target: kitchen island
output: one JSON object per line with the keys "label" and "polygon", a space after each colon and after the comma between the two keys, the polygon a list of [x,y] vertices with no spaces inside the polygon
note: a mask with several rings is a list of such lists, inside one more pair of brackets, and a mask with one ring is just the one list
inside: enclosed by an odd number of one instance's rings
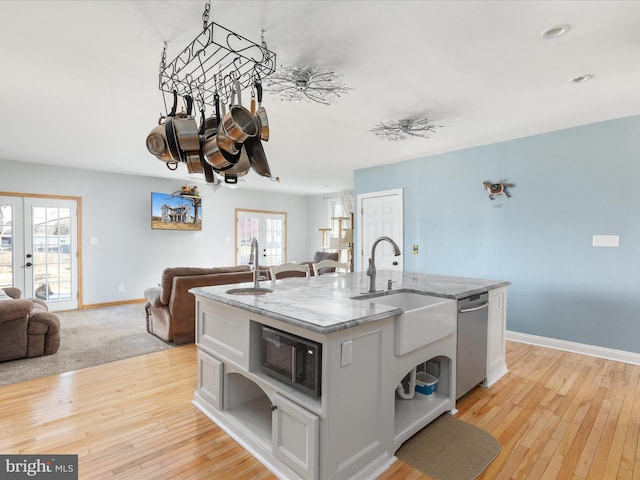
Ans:
{"label": "kitchen island", "polygon": [[[374,478],[388,468],[395,459],[394,454],[403,442],[444,412],[455,412],[457,301],[475,294],[489,292],[489,323],[486,386],[491,384],[507,372],[504,357],[504,336],[506,317],[506,288],[510,282],[388,271],[377,271],[379,285],[392,288],[368,293],[369,279],[364,273],[336,274],[261,282],[261,286],[273,291],[258,295],[236,295],[227,293],[231,286],[202,287],[191,290],[197,300],[198,387],[193,403],[280,478],[331,479],[355,479]],[[262,331],[265,326],[321,344],[321,395],[312,395],[266,373],[262,368]],[[436,394],[429,396],[417,393],[409,399],[400,398],[396,390],[413,368],[428,366],[436,371],[438,378]],[[253,284],[240,284],[233,288],[251,288]]]}

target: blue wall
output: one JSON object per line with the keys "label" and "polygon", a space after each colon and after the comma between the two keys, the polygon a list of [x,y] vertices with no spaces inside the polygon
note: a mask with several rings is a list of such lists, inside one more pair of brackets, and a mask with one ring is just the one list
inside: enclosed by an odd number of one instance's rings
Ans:
{"label": "blue wall", "polygon": [[[355,171],[353,195],[402,187],[404,194],[404,253],[406,271],[508,280],[512,282],[508,292],[508,330],[638,353],[640,348],[640,116],[634,116],[378,167]],[[491,202],[481,184],[483,180],[497,181],[503,178],[517,185],[510,190],[512,198],[499,197]],[[593,234],[620,235],[620,248],[593,248]],[[420,245],[420,254],[410,254],[413,244]]]}

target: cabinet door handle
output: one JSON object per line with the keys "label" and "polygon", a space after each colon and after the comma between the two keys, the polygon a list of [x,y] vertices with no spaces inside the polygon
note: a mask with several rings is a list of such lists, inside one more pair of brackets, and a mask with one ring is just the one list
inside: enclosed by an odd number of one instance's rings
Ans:
{"label": "cabinet door handle", "polygon": [[275,411],[277,408],[277,406],[272,404],[271,407],[271,411]]}

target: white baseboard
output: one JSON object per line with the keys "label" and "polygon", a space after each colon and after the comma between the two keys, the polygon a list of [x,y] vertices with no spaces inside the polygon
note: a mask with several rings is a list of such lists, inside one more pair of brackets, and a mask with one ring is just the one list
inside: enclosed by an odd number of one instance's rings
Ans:
{"label": "white baseboard", "polygon": [[506,339],[508,340],[561,350],[625,363],[640,365],[640,354],[636,353],[579,343],[527,334],[516,332],[506,331]]}

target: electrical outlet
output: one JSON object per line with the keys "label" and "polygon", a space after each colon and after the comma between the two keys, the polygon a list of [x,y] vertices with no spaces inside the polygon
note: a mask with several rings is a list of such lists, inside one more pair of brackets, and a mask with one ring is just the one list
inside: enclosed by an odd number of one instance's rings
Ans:
{"label": "electrical outlet", "polygon": [[347,365],[351,364],[352,360],[352,348],[353,344],[352,340],[342,342],[341,347],[341,367],[347,366]]}
{"label": "electrical outlet", "polygon": [[124,293],[125,289],[124,285],[118,285],[118,292],[120,293]]}

